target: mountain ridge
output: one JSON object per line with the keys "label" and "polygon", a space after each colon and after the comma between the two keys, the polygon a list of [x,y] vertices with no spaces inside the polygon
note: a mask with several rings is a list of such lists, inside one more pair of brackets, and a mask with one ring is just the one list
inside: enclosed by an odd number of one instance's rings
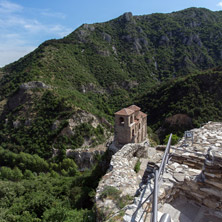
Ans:
{"label": "mountain ridge", "polygon": [[53,91],[58,95],[64,98],[75,106],[106,118],[112,122],[112,113],[121,108],[135,102],[140,95],[145,95],[149,89],[171,79],[209,69],[222,64],[222,47],[220,27],[222,28],[222,11],[215,12],[202,8],[189,8],[178,12],[168,13],[155,13],[150,15],[134,16],[129,12],[107,22],[92,24],[84,24],[64,38],[57,40],[49,40],[41,44],[38,48],[28,55],[13,63],[6,66],[1,69],[0,89],[0,100],[2,101],[15,92],[23,82],[37,81],[41,81],[51,86]]}
{"label": "mountain ridge", "polygon": [[92,207],[95,196],[95,190],[101,177],[108,168],[110,157],[107,152],[102,157],[99,153],[95,154],[95,164],[91,169],[81,173],[75,162],[66,156],[67,150],[74,150],[81,147],[93,148],[104,143],[113,133],[113,114],[118,110],[133,104],[139,105],[148,116],[148,130],[153,140],[158,141],[157,136],[152,133],[152,129],[158,133],[162,141],[169,132],[180,135],[186,130],[198,126],[204,122],[211,120],[222,120],[222,94],[221,90],[222,80],[222,18],[222,12],[212,12],[206,9],[190,8],[179,12],[138,16],[127,13],[106,23],[84,24],[62,39],[56,40],[49,40],[43,43],[35,50],[19,60],[0,69],[0,150],[1,154],[0,163],[0,173],[1,185],[0,206],[3,212],[0,216],[2,221],[54,221],[60,219],[66,221],[95,221],[95,213]]}

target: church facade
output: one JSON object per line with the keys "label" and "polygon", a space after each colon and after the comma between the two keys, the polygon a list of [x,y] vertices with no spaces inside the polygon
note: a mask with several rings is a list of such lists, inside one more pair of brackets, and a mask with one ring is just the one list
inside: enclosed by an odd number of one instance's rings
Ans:
{"label": "church facade", "polygon": [[141,112],[141,108],[135,105],[131,105],[130,107],[124,108],[119,111],[115,113],[115,135],[114,139],[116,147],[120,147],[128,143],[140,143],[147,139],[147,116],[145,113]]}

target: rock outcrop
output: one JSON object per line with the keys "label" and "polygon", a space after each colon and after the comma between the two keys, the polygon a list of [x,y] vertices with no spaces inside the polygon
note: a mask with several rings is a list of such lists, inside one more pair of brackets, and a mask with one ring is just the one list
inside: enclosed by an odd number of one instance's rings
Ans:
{"label": "rock outcrop", "polygon": [[19,88],[23,90],[25,90],[37,88],[49,89],[51,87],[49,86],[48,86],[44,83],[40,81],[32,81],[30,82],[29,82],[21,84]]}
{"label": "rock outcrop", "polygon": [[79,168],[80,171],[84,171],[88,169],[91,169],[102,155],[105,153],[106,149],[106,147],[105,147],[101,149],[92,149],[94,148],[88,149],[74,149],[76,150],[68,149],[66,150],[66,154],[68,158],[72,158],[75,162]]}

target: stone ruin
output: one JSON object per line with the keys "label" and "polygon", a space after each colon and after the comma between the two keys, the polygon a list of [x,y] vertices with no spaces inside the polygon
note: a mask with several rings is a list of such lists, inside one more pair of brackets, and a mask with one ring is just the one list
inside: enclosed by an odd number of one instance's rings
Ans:
{"label": "stone ruin", "polygon": [[[162,182],[159,188],[158,204],[158,218],[164,213],[170,213],[173,222],[207,222],[211,221],[216,222],[222,221],[222,123],[216,122],[209,122],[200,128],[191,130],[193,134],[193,141],[182,138],[180,142],[175,146],[171,146],[171,156],[162,178]],[[96,206],[98,214],[98,221],[121,221],[130,222],[136,221],[147,222],[151,220],[152,199],[146,200],[153,189],[154,185],[153,180],[153,167],[160,165],[162,158],[164,146],[160,146],[153,148],[144,143],[140,144],[128,144],[113,155],[110,165],[110,169],[100,182],[96,194]],[[106,186],[112,186],[119,190],[122,197],[128,195],[133,198],[126,206],[121,209],[116,205],[116,201],[109,196],[105,199],[99,198]],[[141,168],[139,174],[133,170],[136,162],[139,158],[141,162]],[[101,220],[100,215],[103,215]]]}

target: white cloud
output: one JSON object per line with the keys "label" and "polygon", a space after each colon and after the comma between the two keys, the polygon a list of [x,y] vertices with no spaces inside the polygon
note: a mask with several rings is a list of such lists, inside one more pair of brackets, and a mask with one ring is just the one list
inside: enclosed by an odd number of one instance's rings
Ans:
{"label": "white cloud", "polygon": [[62,13],[56,12],[52,12],[49,10],[44,10],[46,11],[42,11],[41,14],[42,15],[47,17],[51,17],[55,18],[64,19],[66,18],[66,15]]}
{"label": "white cloud", "polygon": [[[54,21],[50,22],[45,18],[49,17],[55,17],[58,19],[65,19],[65,15],[61,13],[57,12],[53,13],[47,9],[34,9],[26,8],[22,6],[6,0],[0,0],[0,66],[2,66],[18,59],[34,49],[36,45],[50,38],[60,38],[68,34],[73,30],[60,24]],[[29,17],[26,16],[29,15]]]}
{"label": "white cloud", "polygon": [[21,57],[32,51],[36,48],[35,46],[27,45],[27,43],[23,36],[17,33],[11,33],[5,34],[1,33],[0,36],[0,67],[15,61]]}
{"label": "white cloud", "polygon": [[1,0],[0,3],[0,12],[3,13],[10,13],[22,11],[23,7],[20,5],[10,2],[6,0]]}
{"label": "white cloud", "polygon": [[222,1],[218,3],[217,6],[222,7]]}
{"label": "white cloud", "polygon": [[9,47],[4,45],[0,45],[0,67],[3,67],[5,65],[15,61],[24,56],[35,49],[37,47],[31,46],[19,46],[15,45],[14,47]]}

